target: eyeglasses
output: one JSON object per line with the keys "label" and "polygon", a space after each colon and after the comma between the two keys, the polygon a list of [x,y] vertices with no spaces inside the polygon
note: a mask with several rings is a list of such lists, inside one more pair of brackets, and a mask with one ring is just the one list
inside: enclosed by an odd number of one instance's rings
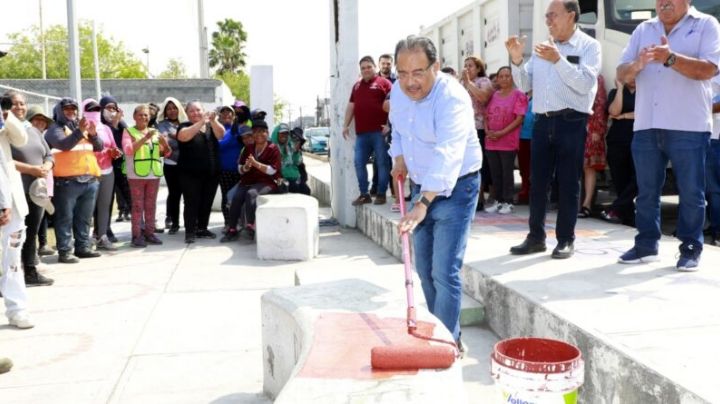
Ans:
{"label": "eyeglasses", "polygon": [[432,63],[423,69],[418,69],[411,71],[413,72],[399,71],[397,73],[397,78],[400,80],[406,80],[411,77],[416,80],[424,78],[426,74],[433,65]]}

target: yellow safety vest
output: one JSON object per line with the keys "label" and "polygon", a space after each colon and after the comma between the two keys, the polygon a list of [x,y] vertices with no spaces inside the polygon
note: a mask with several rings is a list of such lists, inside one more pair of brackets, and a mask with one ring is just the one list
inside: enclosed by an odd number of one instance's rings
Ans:
{"label": "yellow safety vest", "polygon": [[[163,176],[163,163],[160,156],[159,138],[156,134],[152,139],[150,144],[145,143],[139,148],[138,148],[133,157],[135,174],[139,177],[147,177],[151,172],[157,177]],[[145,136],[133,126],[127,129],[129,133],[136,141],[141,139]]]}

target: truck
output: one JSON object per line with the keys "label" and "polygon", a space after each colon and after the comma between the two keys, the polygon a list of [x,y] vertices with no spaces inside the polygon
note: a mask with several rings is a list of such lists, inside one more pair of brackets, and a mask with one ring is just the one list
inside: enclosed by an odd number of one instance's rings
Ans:
{"label": "truck", "polygon": [[[462,71],[464,59],[469,56],[479,56],[487,65],[488,73],[496,72],[500,67],[508,65],[509,61],[504,42],[511,35],[527,36],[525,60],[530,56],[533,45],[549,38],[545,22],[545,13],[550,0],[476,0],[428,27],[421,27],[420,34],[429,37],[436,44],[441,65],[453,67],[458,72]],[[630,35],[637,25],[655,15],[655,0],[580,0],[581,16],[578,24],[584,31],[597,39],[601,43],[603,60],[601,73],[605,77],[609,92],[615,76],[615,71],[623,49],[629,41]],[[693,0],[692,5],[700,11],[713,15],[720,20],[720,0]]]}

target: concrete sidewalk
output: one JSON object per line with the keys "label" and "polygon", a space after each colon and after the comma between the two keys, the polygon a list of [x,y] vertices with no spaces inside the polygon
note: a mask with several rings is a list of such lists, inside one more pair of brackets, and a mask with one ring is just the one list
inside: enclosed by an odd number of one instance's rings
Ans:
{"label": "concrete sidewalk", "polygon": [[[132,250],[129,246],[129,223],[113,223],[113,229],[125,245],[119,251],[73,265],[56,264],[56,255],[43,260],[50,264],[44,272],[55,280],[55,286],[29,289],[30,312],[37,327],[29,330],[17,330],[0,321],[0,356],[9,356],[16,364],[11,372],[0,376],[0,403],[257,403],[270,402],[262,394],[262,373],[260,296],[270,288],[294,286],[297,270],[313,282],[336,277],[335,269],[356,274],[368,271],[393,273],[387,279],[397,279],[403,268],[398,260],[357,231],[321,226],[320,256],[310,262],[296,263],[257,260],[254,243],[246,239],[223,245],[216,240],[201,240],[189,247],[183,243],[183,230],[176,235],[160,235],[165,245]],[[462,363],[467,396],[485,401],[494,391],[489,374],[489,354],[496,337],[484,328],[466,327],[462,335],[470,351]],[[213,212],[210,225],[217,234],[222,226],[222,215]],[[158,218],[164,218],[164,203],[159,202]],[[330,215],[326,207],[320,215]]]}

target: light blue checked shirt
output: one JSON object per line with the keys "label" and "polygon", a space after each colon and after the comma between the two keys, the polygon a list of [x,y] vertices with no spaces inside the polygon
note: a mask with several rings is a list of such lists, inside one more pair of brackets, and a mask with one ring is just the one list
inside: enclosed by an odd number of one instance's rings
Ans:
{"label": "light blue checked shirt", "polygon": [[[597,90],[597,79],[601,66],[601,48],[600,43],[577,28],[571,38],[563,43],[555,41],[562,58],[554,64],[540,58],[533,54],[528,62],[519,67],[511,63],[511,67],[513,78],[517,86],[526,92],[532,89],[533,93],[533,113],[538,114],[570,108],[580,112],[591,114],[594,100]],[[578,58],[578,63],[571,63],[568,59],[569,55],[571,59]]]}
{"label": "light blue checked shirt", "polygon": [[[695,80],[687,77],[661,63],[649,63],[636,77],[636,96],[634,130],[657,129],[698,132],[710,132],[712,128],[712,89],[710,80]],[[720,25],[714,17],[700,12],[692,6],[689,11],[675,26],[667,37],[672,51],[682,55],[708,61],[716,65],[720,65]],[[640,24],[634,31],[621,57],[620,64],[630,63],[637,59],[642,49],[654,45],[660,45],[665,31],[663,24],[655,17]]]}
{"label": "light blue checked shirt", "polygon": [[439,71],[431,92],[423,100],[415,101],[406,96],[396,80],[390,95],[390,119],[393,129],[390,153],[392,157],[403,156],[411,179],[417,184],[421,184],[421,191],[435,192],[443,196],[450,196],[460,176],[479,170],[482,164],[482,153],[475,127],[474,112],[469,94],[457,80]]}

